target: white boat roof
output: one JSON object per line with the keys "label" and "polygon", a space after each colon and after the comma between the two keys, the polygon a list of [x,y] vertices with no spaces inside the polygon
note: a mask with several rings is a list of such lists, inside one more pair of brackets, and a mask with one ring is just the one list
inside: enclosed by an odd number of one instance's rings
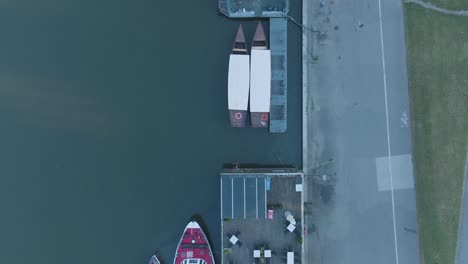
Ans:
{"label": "white boat roof", "polygon": [[228,108],[231,110],[247,110],[248,105],[249,93],[249,75],[250,77],[249,55],[231,54],[229,61],[228,84]]}
{"label": "white boat roof", "polygon": [[251,49],[251,59],[250,90],[250,112],[270,112],[271,83],[271,57],[270,50],[257,50]]}

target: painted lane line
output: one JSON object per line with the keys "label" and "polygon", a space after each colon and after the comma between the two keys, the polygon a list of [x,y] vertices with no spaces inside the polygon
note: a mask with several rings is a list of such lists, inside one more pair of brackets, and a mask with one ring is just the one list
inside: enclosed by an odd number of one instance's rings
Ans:
{"label": "painted lane line", "polygon": [[379,9],[379,14],[380,34],[380,38],[382,54],[383,79],[384,87],[385,106],[386,114],[387,137],[388,151],[388,156],[389,172],[390,176],[391,194],[392,208],[393,224],[394,238],[395,248],[396,264],[399,264],[398,246],[397,237],[396,226],[395,207],[394,196],[393,177],[392,170],[391,147],[390,141],[389,118],[388,109],[387,86],[385,55],[385,52],[383,36],[382,9],[381,6],[381,0],[378,1]]}

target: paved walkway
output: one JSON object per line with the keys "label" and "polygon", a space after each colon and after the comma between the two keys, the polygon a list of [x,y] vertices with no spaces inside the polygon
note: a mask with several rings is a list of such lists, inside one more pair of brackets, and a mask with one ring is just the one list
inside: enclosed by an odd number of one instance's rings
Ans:
{"label": "paved walkway", "polygon": [[461,216],[460,220],[459,233],[457,251],[457,259],[456,264],[463,264],[468,263],[468,190],[468,154],[467,159],[465,171],[464,185]]}
{"label": "paved walkway", "polygon": [[307,202],[305,218],[309,227],[315,227],[306,238],[307,258],[305,263],[335,264],[339,263],[356,264],[410,264],[419,263],[419,258],[415,198],[411,159],[411,144],[403,11],[403,1],[351,0],[336,1],[322,0],[303,0],[303,23],[314,30],[304,30],[303,64],[304,76],[303,113],[304,137],[304,171],[307,184]]}

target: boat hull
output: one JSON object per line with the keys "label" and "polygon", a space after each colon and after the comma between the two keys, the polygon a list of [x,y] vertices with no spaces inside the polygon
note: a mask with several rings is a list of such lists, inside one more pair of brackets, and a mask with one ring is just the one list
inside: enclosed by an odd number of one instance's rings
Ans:
{"label": "boat hull", "polygon": [[149,263],[150,264],[160,264],[160,262],[156,256],[154,255],[153,255],[150,260]]}
{"label": "boat hull", "polygon": [[214,264],[214,260],[212,251],[205,234],[197,222],[193,221],[188,223],[178,245],[173,264],[197,263],[210,264]]}
{"label": "boat hull", "polygon": [[241,128],[246,126],[247,112],[246,110],[229,110],[229,114],[231,127],[237,127]]}
{"label": "boat hull", "polygon": [[271,56],[269,50],[252,50],[251,60],[250,97],[250,103],[251,121],[252,127],[263,128],[268,127],[269,122],[269,118],[271,95]]}
{"label": "boat hull", "polygon": [[248,107],[250,81],[250,57],[248,54],[243,31],[242,26],[240,24],[236,37],[231,54],[229,58],[228,81],[228,108],[231,127],[236,127],[241,128],[246,126],[246,114]]}
{"label": "boat hull", "polygon": [[268,127],[269,121],[269,113],[267,112],[251,112],[251,126],[254,128],[264,128]]}
{"label": "boat hull", "polygon": [[269,124],[270,101],[271,95],[271,53],[268,47],[268,43],[261,22],[259,22],[256,30],[252,44],[250,67],[250,112],[251,126],[255,128],[266,128]]}

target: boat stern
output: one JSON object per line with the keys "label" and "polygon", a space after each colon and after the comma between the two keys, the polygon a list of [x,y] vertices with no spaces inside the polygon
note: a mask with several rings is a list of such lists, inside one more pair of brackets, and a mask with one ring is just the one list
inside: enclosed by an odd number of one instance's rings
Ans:
{"label": "boat stern", "polygon": [[247,113],[247,111],[239,110],[229,110],[229,114],[231,127],[245,127],[246,123]]}
{"label": "boat stern", "polygon": [[254,128],[264,128],[268,127],[269,123],[269,113],[265,112],[251,112],[251,126]]}

